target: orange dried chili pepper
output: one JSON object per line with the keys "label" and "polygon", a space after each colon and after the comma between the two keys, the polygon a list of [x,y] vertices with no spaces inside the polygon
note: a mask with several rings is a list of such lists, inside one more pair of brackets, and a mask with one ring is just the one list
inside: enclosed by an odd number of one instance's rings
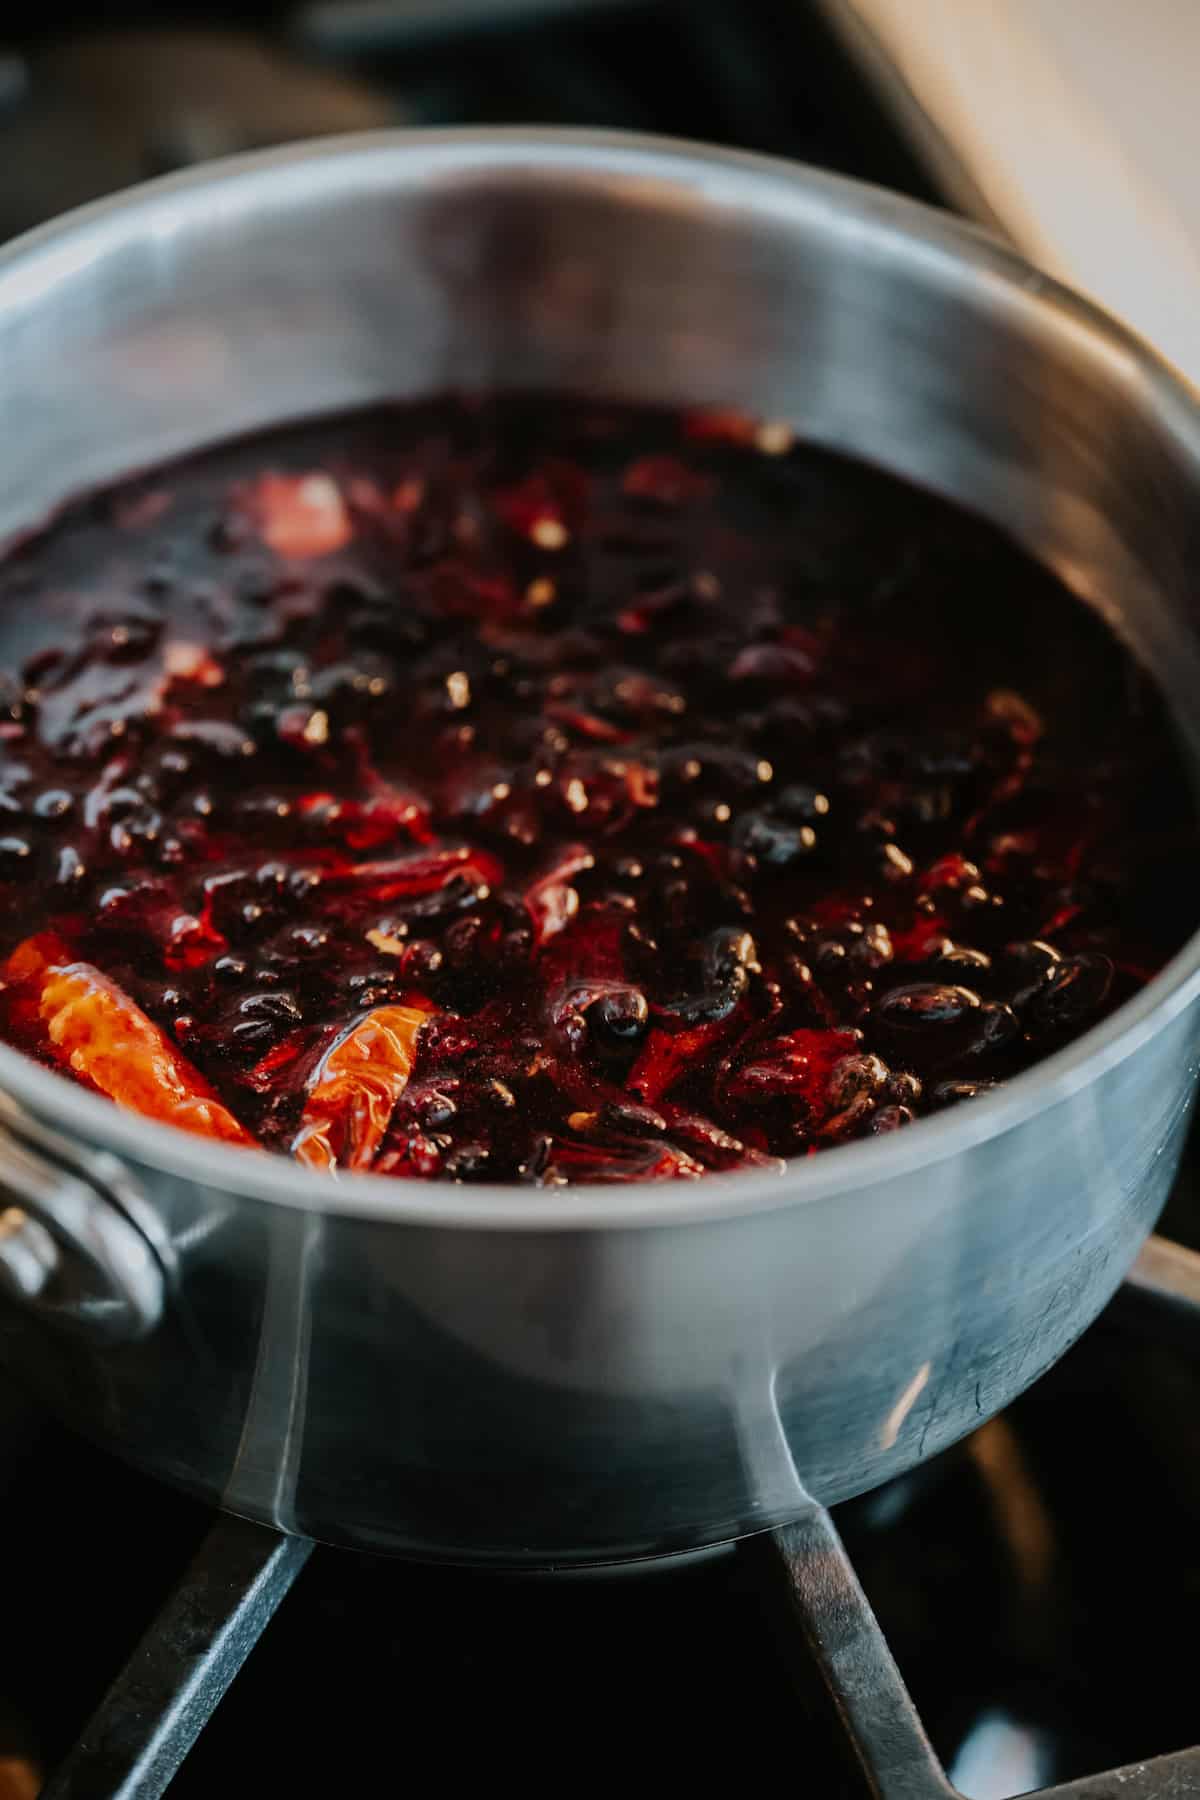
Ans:
{"label": "orange dried chili pepper", "polygon": [[55,1058],[122,1107],[202,1136],[240,1145],[254,1145],[253,1137],[218,1099],[206,1080],[127,994],[92,964],[73,959],[66,945],[51,934],[40,934],[19,944],[2,967],[5,981],[15,986],[22,1009],[37,1018]]}
{"label": "orange dried chili pepper", "polygon": [[353,524],[341,492],[332,478],[320,471],[302,475],[263,474],[257,481],[249,498],[250,510],[257,520],[263,540],[277,555],[296,560],[316,559],[343,548],[353,537]]}
{"label": "orange dried chili pepper", "polygon": [[408,1006],[386,1005],[370,1011],[334,1043],[318,1064],[292,1150],[294,1157],[312,1167],[331,1171],[339,1167],[362,1169],[370,1166],[383,1141],[394,1109],[407,1084],[415,1062],[418,1035],[434,1010],[423,998]]}

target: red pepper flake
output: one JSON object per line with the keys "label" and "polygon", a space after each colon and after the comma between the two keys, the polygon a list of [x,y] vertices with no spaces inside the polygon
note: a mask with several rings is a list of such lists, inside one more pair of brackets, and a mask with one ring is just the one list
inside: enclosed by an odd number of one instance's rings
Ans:
{"label": "red pepper flake", "polygon": [[712,478],[703,472],[690,468],[678,459],[668,455],[655,455],[640,458],[628,466],[622,479],[622,490],[631,497],[655,501],[662,506],[675,507],[704,499],[712,493],[714,485]]}
{"label": "red pepper flake", "polygon": [[922,892],[932,892],[942,889],[957,890],[975,885],[980,881],[980,871],[976,864],[970,861],[958,852],[952,852],[935,861],[921,876],[919,884]]}
{"label": "red pepper flake", "polygon": [[406,857],[353,864],[329,871],[324,878],[326,885],[352,886],[377,901],[387,901],[405,897],[416,897],[436,892],[456,878],[489,888],[503,880],[503,866],[497,858],[484,850],[459,847],[423,852]]}
{"label": "red pepper flake", "polygon": [[579,911],[579,895],[571,884],[573,877],[594,867],[595,855],[586,845],[572,844],[565,847],[552,866],[525,891],[524,899],[534,930],[534,947],[542,945],[564,928]]}
{"label": "red pepper flake", "polygon": [[931,957],[941,943],[948,941],[946,921],[938,916],[922,917],[906,930],[891,929],[890,935],[894,958],[900,962],[923,961]]}
{"label": "red pepper flake", "polygon": [[1078,903],[1067,902],[1057,908],[1041,927],[1038,935],[1043,938],[1048,938],[1063,930],[1082,914],[1083,908]]}
{"label": "red pepper flake", "polygon": [[616,744],[626,740],[630,734],[602,718],[561,702],[550,702],[545,709],[546,715],[557,723],[578,734],[594,741]]}
{"label": "red pepper flake", "polygon": [[712,442],[742,447],[753,445],[759,428],[754,418],[747,414],[731,409],[698,409],[688,413],[684,421],[685,438],[695,442]]}
{"label": "red pepper flake", "polygon": [[570,542],[571,514],[578,509],[587,486],[583,472],[567,465],[556,465],[549,473],[534,475],[514,486],[494,492],[489,499],[493,510],[512,531],[544,550],[559,551]]}
{"label": "red pepper flake", "polygon": [[584,1144],[552,1138],[548,1146],[546,1160],[540,1180],[544,1186],[564,1185],[567,1181],[626,1182],[645,1180],[696,1179],[705,1174],[704,1165],[678,1146],[659,1140],[625,1142],[618,1145]]}

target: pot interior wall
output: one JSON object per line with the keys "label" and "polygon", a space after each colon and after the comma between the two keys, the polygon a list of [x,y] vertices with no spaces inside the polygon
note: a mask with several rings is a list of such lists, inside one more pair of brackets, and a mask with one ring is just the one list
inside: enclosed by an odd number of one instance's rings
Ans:
{"label": "pot interior wall", "polygon": [[936,216],[837,182],[649,147],[445,137],[360,139],[318,154],[262,158],[252,175],[220,170],[107,204],[71,236],[29,239],[0,262],[0,409],[10,447],[0,508],[0,537],[22,531],[77,491],[233,434],[359,404],[438,391],[538,385],[676,403],[733,406],[790,422],[808,438],[861,455],[969,504],[1005,525],[1120,624],[1173,692],[1185,731],[1200,746],[1200,659],[1186,617],[1200,534],[1189,459],[1200,454],[1188,408],[1160,389],[1130,351],[1111,346],[1098,363],[1089,325],[1035,278],[1013,284],[989,247],[956,257]]}

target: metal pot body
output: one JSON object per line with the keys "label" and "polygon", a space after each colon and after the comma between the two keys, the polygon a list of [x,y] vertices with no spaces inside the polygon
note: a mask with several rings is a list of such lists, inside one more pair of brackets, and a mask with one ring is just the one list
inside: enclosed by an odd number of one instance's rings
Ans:
{"label": "metal pot body", "polygon": [[[298,1174],[273,1159],[205,1146],[124,1115],[1,1049],[0,1181],[14,1205],[0,1216],[0,1346],[74,1423],[138,1462],[238,1512],[331,1541],[434,1557],[547,1564],[663,1554],[751,1532],[870,1487],[949,1444],[1035,1379],[1094,1317],[1127,1269],[1164,1200],[1180,1152],[1200,1044],[1195,944],[1125,1012],[1003,1093],[884,1142],[836,1150],[786,1173],[615,1195],[436,1190]],[[1113,618],[1165,681],[1192,756],[1200,740],[1200,663],[1187,579],[1198,563],[1200,429],[1190,396],[1136,344],[983,237],[893,198],[791,167],[686,146],[551,133],[388,134],[224,164],[87,210],[0,255],[0,395],[7,445],[0,534],[23,529],[79,489],[238,432],[364,403],[453,389],[535,386],[740,409],[788,421],[809,438],[880,462],[1000,521]]]}

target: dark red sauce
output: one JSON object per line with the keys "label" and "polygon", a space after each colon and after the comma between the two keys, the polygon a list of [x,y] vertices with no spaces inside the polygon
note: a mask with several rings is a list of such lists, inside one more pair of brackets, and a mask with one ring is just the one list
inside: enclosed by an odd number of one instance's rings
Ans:
{"label": "dark red sauce", "polygon": [[1159,694],[1097,616],[993,530],[896,481],[741,421],[528,398],[482,405],[443,401],[298,429],[218,451],[78,505],[0,565],[0,1030],[10,1042],[125,1104],[211,1135],[392,1175],[543,1183],[688,1175],[809,1153],[961,1102],[1062,1046],[1147,982],[1196,924],[1197,813]]}

